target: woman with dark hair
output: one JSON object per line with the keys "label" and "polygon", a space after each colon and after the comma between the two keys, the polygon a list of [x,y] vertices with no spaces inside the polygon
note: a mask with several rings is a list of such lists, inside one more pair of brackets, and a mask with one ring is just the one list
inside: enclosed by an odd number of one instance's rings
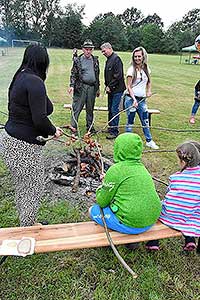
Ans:
{"label": "woman with dark hair", "polygon": [[146,139],[146,146],[150,147],[154,149],[158,149],[159,148],[153,140],[150,131],[149,126],[148,109],[147,111],[146,97],[150,97],[152,95],[151,90],[151,86],[150,73],[147,62],[147,52],[143,47],[139,47],[134,49],[132,56],[132,61],[130,66],[127,72],[127,87],[126,94],[124,102],[127,114],[127,119],[126,132],[132,132],[136,111],[138,114],[143,127],[143,131]]}
{"label": "woman with dark hair", "polygon": [[11,172],[15,188],[15,198],[16,206],[19,216],[21,226],[32,226],[36,221],[36,217],[43,191],[44,185],[44,167],[42,149],[46,142],[37,141],[38,136],[48,137],[49,134],[57,138],[62,135],[62,130],[52,124],[48,117],[53,111],[53,106],[47,95],[44,83],[49,63],[49,57],[46,48],[38,45],[31,45],[26,48],[21,66],[16,72],[9,87],[8,100],[8,106],[9,116],[5,126],[5,130],[0,134],[0,153]]}

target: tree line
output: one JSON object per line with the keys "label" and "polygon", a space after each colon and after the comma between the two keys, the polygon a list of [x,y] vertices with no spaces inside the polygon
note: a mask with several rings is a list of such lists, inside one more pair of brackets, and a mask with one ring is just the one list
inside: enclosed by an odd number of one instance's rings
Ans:
{"label": "tree line", "polygon": [[193,9],[183,16],[182,20],[175,22],[166,30],[164,30],[164,25],[161,18],[155,13],[145,17],[139,9],[132,7],[127,9],[121,14],[116,15],[111,12],[97,15],[90,24],[89,27],[83,24],[84,11],[85,5],[80,6],[75,3],[69,4],[63,8],[60,5],[60,0],[0,0],[0,36],[6,38],[10,43],[12,39],[21,39],[36,40],[41,42],[50,47],[76,48],[80,48],[83,42],[87,38],[91,38],[96,48],[99,48],[102,43],[109,41],[115,50],[124,51],[131,50],[138,46],[144,46],[149,53],[177,53],[183,47],[194,44],[195,37],[200,34],[200,9]]}

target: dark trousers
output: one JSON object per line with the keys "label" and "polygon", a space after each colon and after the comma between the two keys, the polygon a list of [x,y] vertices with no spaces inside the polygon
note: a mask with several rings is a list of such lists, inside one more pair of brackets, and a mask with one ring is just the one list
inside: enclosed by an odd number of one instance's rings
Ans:
{"label": "dark trousers", "polygon": [[86,84],[83,84],[81,90],[75,93],[74,93],[72,106],[71,125],[75,128],[77,128],[78,120],[80,114],[83,109],[84,105],[85,105],[86,111],[86,125],[87,129],[89,129],[93,121],[93,114],[95,101],[96,95],[96,91],[95,86],[91,86]]}
{"label": "dark trousers", "polygon": [[111,127],[109,131],[110,131],[110,133],[114,135],[118,135],[119,131],[118,129],[119,121],[119,115],[116,117],[111,121],[110,120],[119,113],[119,107],[121,99],[123,92],[118,92],[120,93],[112,93],[108,94],[108,118],[109,126]]}

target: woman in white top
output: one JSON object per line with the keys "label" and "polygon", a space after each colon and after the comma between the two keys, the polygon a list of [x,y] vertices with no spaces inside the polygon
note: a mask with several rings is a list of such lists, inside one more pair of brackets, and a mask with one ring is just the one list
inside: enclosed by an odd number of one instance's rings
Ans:
{"label": "woman in white top", "polygon": [[[127,111],[127,119],[126,132],[131,132],[133,127],[136,112],[137,112],[143,127],[143,131],[146,139],[146,146],[150,147],[154,149],[158,149],[159,148],[153,140],[150,131],[149,126],[148,109],[147,111],[146,97],[150,97],[152,95],[151,90],[150,72],[147,63],[147,54],[146,50],[142,47],[137,47],[139,48],[134,49],[132,57],[132,63],[127,72],[127,94],[125,98],[124,104]],[[126,108],[130,107],[130,109]]]}

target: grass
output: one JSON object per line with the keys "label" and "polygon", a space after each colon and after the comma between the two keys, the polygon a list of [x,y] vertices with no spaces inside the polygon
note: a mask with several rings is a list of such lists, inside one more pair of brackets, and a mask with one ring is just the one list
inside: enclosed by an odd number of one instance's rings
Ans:
{"label": "grass", "polygon": [[[182,240],[178,238],[161,241],[162,252],[151,254],[146,252],[143,246],[135,252],[129,251],[122,246],[119,247],[119,251],[128,264],[140,275],[135,281],[121,266],[109,248],[92,249],[35,255],[25,258],[10,257],[0,268],[0,300],[16,300],[20,299],[37,300],[59,300],[63,299],[68,300],[108,300],[166,300],[196,300],[200,299],[199,257],[195,254],[187,256],[180,254]],[[179,56],[155,55],[151,54],[149,58],[153,84],[153,91],[157,94],[148,100],[149,107],[160,109],[161,114],[152,117],[152,125],[166,128],[183,129],[191,129],[188,120],[193,102],[194,85],[199,78],[200,65],[179,64]],[[55,109],[51,118],[56,125],[61,125],[69,122],[70,118],[69,112],[63,109],[63,104],[72,102],[67,93],[71,63],[71,50],[51,49],[49,51],[51,62],[47,82],[48,93],[54,103]],[[19,224],[14,204],[14,193],[9,173],[2,161],[0,160],[0,227],[13,226]],[[39,212],[39,218],[48,219],[50,223],[75,222],[83,219],[83,212],[80,207],[71,207],[68,202],[59,201],[52,204],[45,198]],[[9,56],[0,57],[0,71],[1,75],[0,84],[0,111],[7,112],[7,89],[13,75],[21,61],[23,49],[9,49]],[[151,174],[167,182],[169,175],[178,169],[175,153],[147,153],[142,156],[144,162]],[[199,140],[199,132],[192,132],[178,133],[159,130],[152,128],[152,134],[155,141],[160,145],[160,149],[174,149],[180,143],[188,139]],[[96,104],[101,106],[106,105],[106,97],[103,93],[103,67],[105,59],[99,52],[94,52],[99,55],[101,67],[101,95]],[[112,155],[113,141],[105,141],[105,135],[100,135],[99,140],[102,145],[105,154]],[[105,125],[107,118],[106,113],[98,112],[95,117],[95,127],[101,128]],[[131,57],[131,53],[120,53],[126,71]],[[85,129],[85,119],[83,111],[80,118],[80,126],[83,133]],[[162,185],[156,184],[159,195],[163,196],[165,189]],[[7,117],[0,113],[0,123],[5,123]],[[197,117],[197,123],[191,128],[199,129],[200,117]],[[125,124],[125,115],[121,115],[121,124]],[[140,128],[136,128],[135,131],[143,136]],[[52,153],[56,152],[55,145]]]}

